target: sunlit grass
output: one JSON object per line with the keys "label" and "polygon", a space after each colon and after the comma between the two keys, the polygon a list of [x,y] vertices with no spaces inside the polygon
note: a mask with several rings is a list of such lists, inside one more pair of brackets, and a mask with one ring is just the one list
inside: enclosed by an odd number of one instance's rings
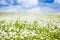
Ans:
{"label": "sunlit grass", "polygon": [[0,16],[0,40],[60,40],[60,21],[58,21],[59,19],[57,15],[54,16],[52,15],[47,16],[49,15],[25,15],[19,16],[21,15],[17,16]]}

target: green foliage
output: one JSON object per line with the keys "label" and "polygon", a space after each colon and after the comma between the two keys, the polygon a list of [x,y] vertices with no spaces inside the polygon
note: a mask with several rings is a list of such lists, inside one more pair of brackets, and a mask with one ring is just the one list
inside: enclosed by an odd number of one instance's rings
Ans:
{"label": "green foliage", "polygon": [[[3,40],[4,39],[4,40],[60,40],[60,28],[59,28],[59,25],[60,25],[59,22],[57,23],[53,21],[50,19],[50,21],[47,22],[47,21],[45,21],[45,19],[41,21],[40,20],[34,20],[33,22],[28,22],[27,20],[20,21],[19,19],[18,20],[15,20],[15,22],[11,20],[12,22],[9,23],[6,23],[6,20],[2,20],[2,21],[0,21],[0,40]],[[43,25],[41,26],[41,24]],[[42,23],[39,23],[42,22]],[[14,22],[14,23],[13,22]]]}

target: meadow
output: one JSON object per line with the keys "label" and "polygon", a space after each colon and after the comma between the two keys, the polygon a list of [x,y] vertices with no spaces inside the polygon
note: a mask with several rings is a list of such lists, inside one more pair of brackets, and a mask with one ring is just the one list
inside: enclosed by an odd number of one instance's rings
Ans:
{"label": "meadow", "polygon": [[52,14],[51,15],[49,14],[45,15],[47,14],[42,15],[44,14],[14,14],[16,15],[12,14],[0,14],[0,40],[60,40],[60,15],[58,14],[54,14],[56,15]]}

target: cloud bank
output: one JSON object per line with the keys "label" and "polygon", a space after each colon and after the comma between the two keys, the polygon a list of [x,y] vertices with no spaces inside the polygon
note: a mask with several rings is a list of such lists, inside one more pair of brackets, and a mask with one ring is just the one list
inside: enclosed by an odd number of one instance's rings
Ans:
{"label": "cloud bank", "polygon": [[44,3],[38,0],[0,0],[0,13],[60,13],[60,0],[54,0],[54,2],[52,3]]}

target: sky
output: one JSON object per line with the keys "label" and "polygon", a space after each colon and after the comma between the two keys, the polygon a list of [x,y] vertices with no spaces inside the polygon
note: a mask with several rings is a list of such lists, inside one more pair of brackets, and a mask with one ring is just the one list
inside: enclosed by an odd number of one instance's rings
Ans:
{"label": "sky", "polygon": [[0,13],[37,13],[44,14],[48,13],[49,14],[53,14],[60,13],[60,0],[0,0]]}

